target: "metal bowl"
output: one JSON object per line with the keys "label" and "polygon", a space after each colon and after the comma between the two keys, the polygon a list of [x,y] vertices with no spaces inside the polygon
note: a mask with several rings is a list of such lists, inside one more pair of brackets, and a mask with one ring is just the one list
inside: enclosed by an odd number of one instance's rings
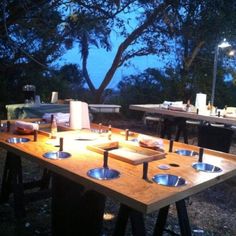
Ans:
{"label": "metal bowl", "polygon": [[222,170],[222,169],[218,167],[211,164],[199,162],[195,163],[194,164],[193,162],[192,167],[198,171],[211,172],[209,173],[221,172]]}
{"label": "metal bowl", "polygon": [[9,143],[25,143],[30,141],[30,139],[29,138],[25,138],[11,137],[13,138],[8,138],[6,141]]}
{"label": "metal bowl", "polygon": [[100,180],[109,180],[117,178],[121,177],[120,176],[120,172],[113,169],[105,168],[94,168],[96,169],[92,169],[87,172],[87,175],[92,178]]}
{"label": "metal bowl", "polygon": [[156,175],[152,178],[155,183],[156,181],[156,183],[161,185],[173,187],[177,187],[185,185],[187,183],[185,179],[179,176],[177,176],[169,174],[159,174],[157,175]]}
{"label": "metal bowl", "polygon": [[191,150],[179,149],[180,150],[176,150],[175,153],[176,153],[183,156],[198,156],[199,154],[200,153]]}
{"label": "metal bowl", "polygon": [[71,157],[71,154],[67,152],[61,151],[56,151],[54,152],[48,152],[44,154],[43,153],[43,157],[50,159],[57,160],[67,159],[67,158]]}

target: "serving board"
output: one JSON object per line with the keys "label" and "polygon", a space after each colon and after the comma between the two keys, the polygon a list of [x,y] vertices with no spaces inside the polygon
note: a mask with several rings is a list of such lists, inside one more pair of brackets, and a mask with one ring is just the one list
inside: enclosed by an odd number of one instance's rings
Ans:
{"label": "serving board", "polygon": [[117,159],[121,161],[127,162],[127,163],[135,165],[141,164],[144,162],[148,162],[165,158],[166,153],[159,151],[153,150],[130,144],[131,143],[125,142],[108,142],[100,144],[102,143],[92,145],[88,145],[87,148],[89,150],[103,155],[104,151],[108,151],[109,153],[109,157]]}

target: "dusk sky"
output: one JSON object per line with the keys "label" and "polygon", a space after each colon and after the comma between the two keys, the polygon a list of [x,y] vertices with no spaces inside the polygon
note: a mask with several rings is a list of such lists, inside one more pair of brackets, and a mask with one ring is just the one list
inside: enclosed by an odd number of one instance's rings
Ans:
{"label": "dusk sky", "polygon": [[[107,71],[111,65],[117,49],[119,41],[113,41],[113,50],[108,52],[106,50],[94,48],[90,50],[88,62],[88,71],[91,78],[95,86],[98,87],[103,79]],[[144,57],[140,57],[132,59],[130,67],[126,67],[122,66],[122,67],[118,69],[111,82],[109,85],[110,88],[116,88],[116,87],[123,75],[137,74],[142,73],[146,68],[151,67],[156,67],[161,68],[165,65],[161,60],[156,57],[158,56],[146,56]],[[74,47],[74,48],[70,50],[62,57],[58,63],[62,65],[72,63],[79,64],[81,69],[81,56],[78,47]]]}
{"label": "dusk sky", "polygon": [[[91,78],[96,88],[100,85],[100,84],[111,65],[116,52],[119,45],[123,39],[114,32],[120,31],[117,29],[111,33],[112,51],[107,52],[106,50],[102,49],[98,49],[94,47],[90,49],[88,61],[88,71]],[[138,74],[144,72],[144,70],[150,67],[163,68],[165,62],[161,59],[156,56],[146,56],[144,57],[133,58],[131,61],[132,65],[128,68],[123,66],[117,70],[110,84],[109,83],[109,88],[116,88],[123,75]],[[81,56],[79,52],[79,47],[75,47],[70,50],[60,59],[59,64],[64,65],[64,64],[73,63],[79,64],[81,69]],[[134,15],[128,14],[122,14],[121,17],[129,22],[127,25],[127,31],[131,31],[137,27],[137,22]]]}

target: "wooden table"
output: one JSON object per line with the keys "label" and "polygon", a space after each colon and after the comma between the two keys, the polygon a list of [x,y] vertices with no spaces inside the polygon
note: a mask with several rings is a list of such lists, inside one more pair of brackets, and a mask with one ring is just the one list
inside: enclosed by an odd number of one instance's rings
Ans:
{"label": "wooden table", "polygon": [[[7,119],[15,119],[36,118],[42,118],[42,116],[46,113],[57,113],[55,112],[69,113],[69,108],[70,110],[69,104],[48,104],[44,103],[46,104],[16,104],[6,105],[7,113]],[[117,105],[109,104],[89,104],[89,108],[91,113],[119,113],[120,111],[121,106]]]}
{"label": "wooden table", "polygon": [[[185,157],[169,151],[169,141],[164,139],[164,149],[167,154],[165,159],[150,162],[148,167],[148,179],[143,179],[143,165],[133,165],[111,158],[109,160],[109,167],[118,170],[121,174],[120,178],[106,181],[96,180],[87,176],[88,170],[102,166],[103,159],[102,155],[90,151],[85,147],[89,144],[107,141],[107,136],[102,135],[98,140],[86,142],[84,141],[73,141],[66,142],[68,135],[74,133],[66,132],[60,132],[58,136],[64,136],[65,143],[64,150],[71,153],[72,157],[64,160],[50,160],[43,157],[43,154],[49,151],[58,150],[58,148],[46,143],[50,138],[39,133],[37,142],[33,142],[33,137],[29,136],[32,141],[27,143],[13,144],[6,142],[8,138],[13,136],[22,137],[11,132],[2,132],[0,136],[0,146],[10,152],[38,163],[53,172],[53,190],[52,213],[53,235],[57,235],[59,232],[65,235],[78,235],[78,229],[86,225],[87,230],[92,230],[94,225],[100,229],[102,218],[104,207],[105,197],[110,197],[115,199],[121,203],[121,207],[114,235],[123,235],[126,223],[129,215],[133,219],[132,223],[134,235],[144,235],[145,231],[142,216],[142,214],[150,213],[160,209],[161,218],[158,222],[155,229],[155,235],[162,235],[163,229],[170,204],[176,203],[179,216],[182,235],[192,235],[186,220],[186,209],[183,204],[185,198],[217,184],[236,175],[236,156],[234,155],[205,149],[203,159],[204,162],[210,163],[218,166],[222,168],[222,172],[214,173],[198,172],[192,168],[191,164],[197,161],[197,157]],[[168,187],[156,184],[151,180],[154,175],[167,173],[180,176],[187,180],[187,184],[180,187]],[[190,149],[195,151],[199,151],[198,147],[176,142],[174,142],[173,151],[177,149]],[[112,140],[124,140],[124,136],[120,134],[120,129],[112,129]],[[161,164],[170,164],[172,162],[180,167],[172,167],[168,170],[161,170],[156,167]],[[77,214],[82,209],[83,215],[86,211],[87,216],[77,218]],[[88,235],[95,235],[100,233],[99,229]],[[132,143],[132,141],[126,141]]]}
{"label": "wooden table", "polygon": [[222,114],[219,118],[217,115],[197,114],[196,112],[192,112],[178,111],[166,109],[160,107],[160,104],[143,104],[137,105],[139,104],[135,104],[128,107],[132,110],[133,110],[146,112],[159,114],[165,116],[179,117],[181,118],[197,120],[210,122],[211,123],[219,123],[227,125],[236,125],[236,117],[234,118],[227,118],[222,116]]}

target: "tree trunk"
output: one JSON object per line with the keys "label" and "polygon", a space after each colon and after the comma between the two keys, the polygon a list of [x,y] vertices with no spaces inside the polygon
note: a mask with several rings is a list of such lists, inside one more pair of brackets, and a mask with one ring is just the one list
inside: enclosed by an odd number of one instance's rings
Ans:
{"label": "tree trunk", "polygon": [[138,38],[147,28],[150,25],[156,20],[159,18],[162,18],[163,15],[161,13],[168,7],[171,2],[172,1],[165,1],[164,3],[159,5],[148,17],[145,22],[133,31],[120,45],[118,49],[112,64],[110,68],[106,74],[105,77],[100,86],[96,91],[96,95],[95,98],[96,102],[101,102],[102,97],[101,97],[105,89],[109,84],[113,77],[117,69],[120,65],[121,60],[124,52],[132,42]]}

